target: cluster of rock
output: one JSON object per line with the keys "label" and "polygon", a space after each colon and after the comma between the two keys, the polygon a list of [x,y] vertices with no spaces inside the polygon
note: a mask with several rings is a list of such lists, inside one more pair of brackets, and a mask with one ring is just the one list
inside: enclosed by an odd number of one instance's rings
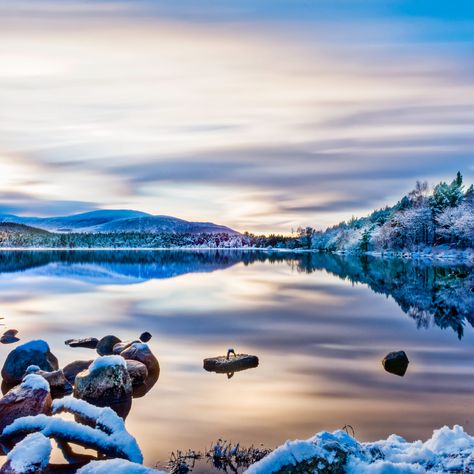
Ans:
{"label": "cluster of rock", "polygon": [[[110,406],[124,419],[130,409],[132,397],[143,396],[158,380],[160,368],[158,361],[146,343],[141,340],[122,341],[114,336],[106,336],[100,340],[92,338],[65,341],[70,347],[87,347],[96,349],[98,355],[95,359],[75,361],[60,369],[58,360],[51,351],[49,346],[44,340],[34,340],[18,346],[8,354],[1,372],[3,379],[2,390],[5,395],[0,401],[0,442],[4,446],[5,429],[24,417],[51,416],[52,400],[73,393],[75,398],[97,406]],[[1,473],[14,472],[10,463],[2,468]],[[141,339],[150,340],[151,335],[145,332]],[[127,408],[120,408],[121,404]]]}

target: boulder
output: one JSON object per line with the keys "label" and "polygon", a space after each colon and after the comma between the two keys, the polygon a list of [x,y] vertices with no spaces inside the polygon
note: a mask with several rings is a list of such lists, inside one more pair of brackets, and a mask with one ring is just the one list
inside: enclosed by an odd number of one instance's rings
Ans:
{"label": "boulder", "polygon": [[98,345],[99,341],[97,338],[91,337],[87,337],[89,338],[73,339],[69,339],[65,341],[65,344],[72,348],[79,347],[92,349],[96,349],[97,345]]}
{"label": "boulder", "polygon": [[78,360],[67,365],[63,368],[63,372],[65,376],[69,383],[74,384],[75,379],[77,374],[87,369],[93,362],[93,360],[84,361]]}
{"label": "boulder", "polygon": [[16,383],[20,383],[24,374],[29,366],[34,365],[38,366],[40,369],[48,372],[58,370],[58,360],[50,351],[48,344],[42,340],[35,340],[16,347],[13,351],[9,353],[2,369],[1,374],[5,382],[11,384]]}
{"label": "boulder", "polygon": [[116,354],[121,354],[121,352],[122,352],[133,344],[136,343],[140,343],[140,340],[128,340],[130,341],[126,341],[115,344],[113,348],[113,353]]}
{"label": "boulder", "polygon": [[149,332],[144,332],[140,335],[139,340],[145,343],[149,342],[151,340],[152,336]]}
{"label": "boulder", "polygon": [[9,329],[3,333],[3,336],[12,337],[16,336],[18,334],[18,330],[14,329]]}
{"label": "boulder", "polygon": [[382,361],[382,365],[387,372],[403,377],[405,375],[409,362],[406,353],[403,351],[399,351],[395,352],[391,352],[385,356],[385,357]]}
{"label": "boulder", "polygon": [[97,343],[96,350],[99,355],[103,356],[108,355],[112,355],[113,353],[113,347],[118,343],[122,342],[120,339],[113,335],[109,335],[104,337]]}
{"label": "boulder", "polygon": [[126,367],[130,377],[133,387],[144,383],[148,376],[148,370],[146,366],[142,363],[138,361],[134,360],[126,360]]}
{"label": "boulder", "polygon": [[50,393],[49,385],[43,377],[35,374],[30,374],[25,377],[22,383],[9,391],[0,401],[0,433],[10,424],[18,418],[26,416],[32,416],[40,414],[51,414],[51,409],[52,399]]}
{"label": "boulder", "polygon": [[227,358],[226,356],[221,356],[204,359],[203,366],[206,371],[210,371],[218,373],[231,373],[257,367],[259,364],[259,360],[257,356],[245,354],[236,354],[235,356]]}
{"label": "boulder", "polygon": [[129,360],[134,360],[138,361],[142,363],[146,366],[149,373],[150,374],[154,372],[159,371],[159,365],[158,361],[149,348],[148,344],[142,343],[134,343],[126,349],[120,354],[124,359]]}
{"label": "boulder", "polygon": [[44,371],[40,369],[36,366],[30,366],[27,370],[27,374],[33,373],[39,375],[45,379],[48,383],[50,387],[52,393],[60,394],[68,393],[72,391],[72,385],[66,378],[63,371],[59,370],[50,372]]}
{"label": "boulder", "polygon": [[106,402],[113,403],[131,397],[132,391],[132,382],[126,367],[126,361],[120,356],[114,356],[105,356],[97,358],[89,367],[88,369],[81,372],[76,376],[74,392],[77,397],[83,399],[92,403],[97,402]]}

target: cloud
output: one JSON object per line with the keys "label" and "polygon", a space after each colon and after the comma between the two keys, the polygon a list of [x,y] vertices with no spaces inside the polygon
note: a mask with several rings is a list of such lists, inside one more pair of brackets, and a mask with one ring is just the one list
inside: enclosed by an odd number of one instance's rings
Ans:
{"label": "cloud", "polygon": [[[448,41],[451,32],[462,20],[453,15],[440,25],[438,7],[431,18],[418,16],[428,8],[424,4],[415,12],[398,2],[361,2],[357,10],[352,2],[252,2],[245,0],[212,8],[210,2],[107,2],[22,1],[19,7],[1,6],[0,31],[0,60],[4,66],[0,72],[0,184],[6,192],[26,192],[33,197],[27,204],[17,203],[18,212],[72,212],[97,207],[129,207],[196,220],[213,220],[245,231],[286,231],[299,225],[330,225],[355,213],[361,214],[399,199],[419,179],[449,179],[459,168],[471,182],[474,178],[472,136],[474,95],[471,41],[467,35],[455,42]],[[463,24],[472,20],[468,11]]]}

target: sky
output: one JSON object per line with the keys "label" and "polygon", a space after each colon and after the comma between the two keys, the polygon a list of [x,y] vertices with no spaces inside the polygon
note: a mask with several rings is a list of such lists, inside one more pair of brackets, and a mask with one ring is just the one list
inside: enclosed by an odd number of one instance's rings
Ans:
{"label": "sky", "polygon": [[43,216],[62,215],[98,209],[134,209],[199,221],[213,221],[242,231],[287,233],[301,225],[322,228],[398,201],[419,179],[431,182],[451,179],[459,169],[469,184],[474,181],[474,1],[335,0],[192,0],[160,1],[0,0],[0,213]]}

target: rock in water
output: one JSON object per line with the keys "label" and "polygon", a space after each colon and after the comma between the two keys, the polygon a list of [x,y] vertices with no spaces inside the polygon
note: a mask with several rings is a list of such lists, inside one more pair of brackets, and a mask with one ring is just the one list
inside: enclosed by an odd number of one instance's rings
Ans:
{"label": "rock in water", "polygon": [[113,354],[121,354],[121,352],[122,352],[133,344],[136,343],[140,343],[140,341],[138,340],[128,340],[130,341],[126,341],[118,343],[113,346]]}
{"label": "rock in water", "polygon": [[32,416],[40,414],[50,414],[52,401],[50,393],[49,385],[43,377],[35,374],[31,374],[26,376],[21,385],[15,387],[8,392],[0,401],[0,433],[10,424],[18,418],[26,416]]}
{"label": "rock in water", "polygon": [[140,335],[139,340],[145,343],[149,342],[151,340],[152,336],[149,332],[144,332]]}
{"label": "rock in water", "polygon": [[27,375],[32,373],[43,377],[47,381],[50,387],[51,392],[53,396],[63,395],[72,391],[72,387],[71,383],[67,380],[62,370],[59,370],[51,372],[47,372],[40,369],[36,366],[30,366],[27,370]]}
{"label": "rock in water", "polygon": [[69,339],[65,341],[65,344],[72,348],[78,347],[94,349],[96,349],[97,345],[98,345],[99,341],[97,338],[89,337],[88,338],[76,339]]}
{"label": "rock in water", "polygon": [[257,367],[259,364],[259,360],[257,356],[245,354],[238,354],[233,357],[228,358],[225,356],[221,356],[204,359],[203,366],[206,371],[210,371],[218,373],[231,373]]}
{"label": "rock in water", "polygon": [[14,343],[19,341],[19,338],[15,336],[18,334],[18,330],[14,329],[10,329],[6,331],[5,331],[3,335],[0,338],[0,343],[5,344],[9,344]]}
{"label": "rock in water", "polygon": [[403,351],[398,351],[396,352],[391,352],[385,356],[382,362],[384,369],[388,372],[402,377],[405,375],[409,362],[406,353]]}
{"label": "rock in water", "polygon": [[42,370],[49,372],[58,370],[58,360],[50,351],[48,344],[42,340],[34,340],[17,347],[9,354],[2,369],[1,374],[5,382],[9,384],[20,383],[24,374],[29,366],[36,365]]}
{"label": "rock in water", "polygon": [[159,371],[159,365],[158,361],[154,355],[149,348],[148,344],[142,343],[134,343],[123,351],[120,355],[125,359],[130,360],[134,360],[138,361],[142,363],[146,366],[149,373],[150,374],[154,372]]}
{"label": "rock in water", "polygon": [[142,363],[138,361],[134,360],[126,360],[126,367],[131,379],[133,387],[144,383],[148,376],[148,370],[146,366]]}
{"label": "rock in water", "polygon": [[112,355],[113,353],[113,346],[121,342],[122,342],[119,338],[113,335],[109,335],[104,337],[98,342],[96,349],[97,353],[102,356],[108,355]]}
{"label": "rock in water", "polygon": [[114,403],[125,399],[131,397],[132,393],[132,386],[131,379],[126,368],[126,361],[120,356],[104,356],[98,358],[90,365],[88,369],[81,372],[75,377],[75,387],[74,392],[77,397],[93,403],[96,402],[102,402]]}
{"label": "rock in water", "polygon": [[83,361],[79,360],[71,363],[67,365],[63,368],[63,372],[65,376],[69,383],[73,384],[78,373],[79,373],[87,369],[93,362],[93,360]]}

